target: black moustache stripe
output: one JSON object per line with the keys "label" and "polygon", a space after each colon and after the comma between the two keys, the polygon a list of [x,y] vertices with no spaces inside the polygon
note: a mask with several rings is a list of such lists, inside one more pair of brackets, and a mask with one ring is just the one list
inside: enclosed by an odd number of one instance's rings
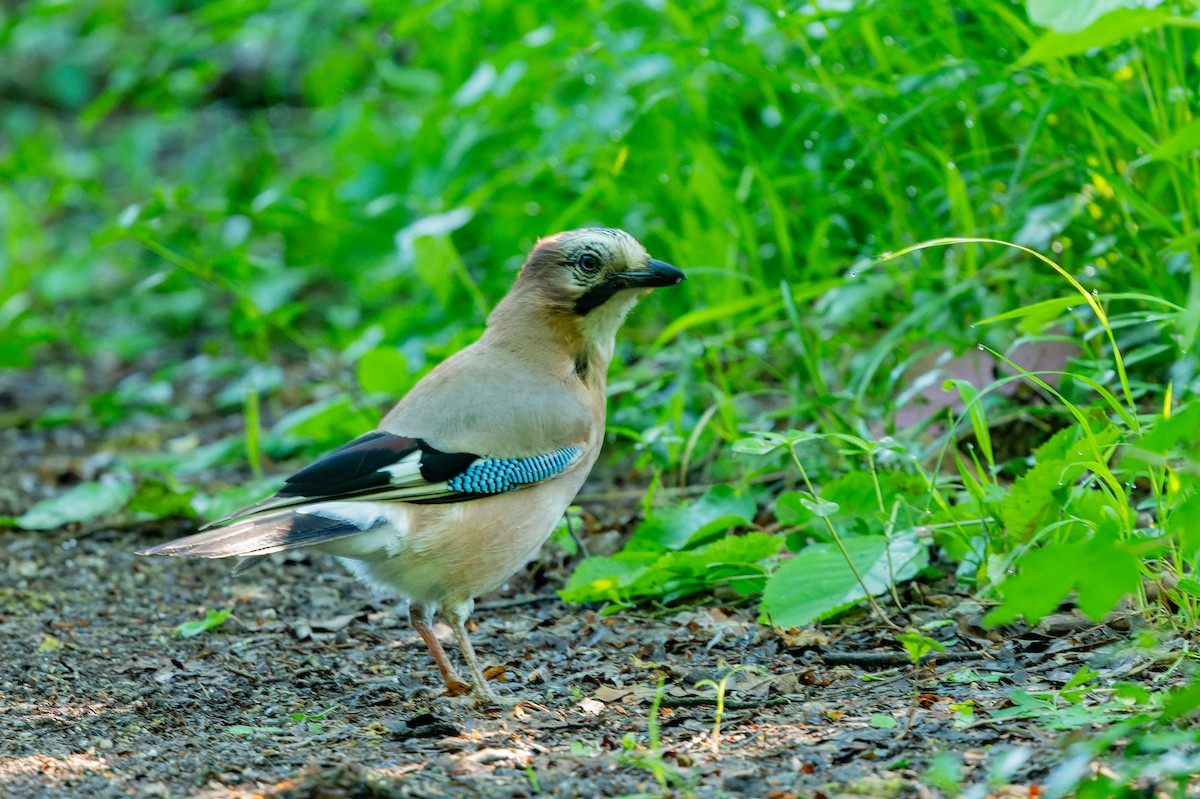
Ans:
{"label": "black moustache stripe", "polygon": [[582,316],[607,302],[618,292],[629,287],[622,281],[614,279],[606,281],[591,288],[576,300],[574,306],[574,311],[576,315]]}

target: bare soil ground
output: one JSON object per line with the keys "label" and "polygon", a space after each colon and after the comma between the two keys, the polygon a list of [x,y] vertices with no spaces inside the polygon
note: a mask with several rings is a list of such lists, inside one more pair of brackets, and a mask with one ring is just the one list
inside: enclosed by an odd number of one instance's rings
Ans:
{"label": "bare soil ground", "polygon": [[[867,616],[822,631],[782,634],[756,624],[749,609],[712,606],[605,617],[549,598],[483,603],[473,638],[486,661],[505,668],[500,690],[514,705],[478,708],[462,697],[444,697],[432,659],[397,608],[374,599],[326,557],[277,558],[235,577],[224,563],[147,560],[131,553],[148,542],[146,531],[97,531],[85,537],[11,533],[1,536],[3,586],[0,590],[0,756],[0,795],[29,797],[72,796],[612,796],[661,793],[662,786],[699,796],[936,796],[921,777],[939,751],[961,754],[968,782],[981,782],[1002,759],[1014,762],[1003,782],[1028,790],[1060,756],[1059,735],[1029,721],[987,722],[988,710],[1005,707],[1012,687],[1060,687],[1083,662],[1129,675],[1137,662],[1109,654],[1124,635],[1108,626],[1055,635],[1032,632],[991,643],[973,626],[974,605],[945,608],[946,596],[908,607],[909,618],[956,617],[954,657],[912,669],[885,632]],[[760,667],[731,679],[719,738],[713,737],[715,691],[695,684],[728,674],[728,664]],[[190,639],[173,635],[175,625],[222,606],[235,609],[224,625]],[[973,702],[980,720],[965,726],[951,705]],[[656,747],[650,708],[662,679]]]}
{"label": "bare soil ground", "polygon": [[[693,605],[600,615],[598,609],[564,605],[555,595],[574,563],[554,547],[476,610],[473,639],[484,661],[496,667],[504,706],[474,706],[467,698],[443,696],[433,660],[406,621],[403,608],[373,596],[325,556],[275,556],[236,576],[228,563],[141,558],[134,550],[191,531],[192,521],[36,532],[0,530],[0,797],[481,797],[658,795],[786,797],[987,795],[1034,796],[1070,741],[1087,736],[1116,709],[1104,691],[1001,719],[1016,690],[1053,698],[1083,664],[1101,673],[1093,686],[1160,679],[1169,665],[1128,644],[1139,620],[1124,616],[1093,626],[1067,611],[1037,629],[982,630],[980,604],[941,585],[909,586],[889,612],[904,626],[944,621],[934,632],[949,651],[913,669],[888,628],[861,612],[811,630],[776,631],[756,623],[753,604],[707,599]],[[93,434],[67,425],[43,430],[24,421],[55,392],[48,382],[9,383],[10,425],[0,427],[0,514],[15,514],[74,480],[93,478],[107,463]],[[127,446],[153,446],[174,432],[152,421],[110,432]],[[223,625],[189,639],[173,633],[177,625],[224,607],[234,612]],[[629,521],[620,509],[599,500],[584,507],[600,520]],[[743,667],[730,677],[719,732],[712,684]],[[204,440],[216,439],[229,420],[211,419]],[[210,390],[199,385],[190,394],[199,403]]]}

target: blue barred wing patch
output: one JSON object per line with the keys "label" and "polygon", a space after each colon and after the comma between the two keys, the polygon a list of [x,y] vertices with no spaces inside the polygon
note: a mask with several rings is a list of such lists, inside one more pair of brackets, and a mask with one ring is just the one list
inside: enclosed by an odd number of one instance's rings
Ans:
{"label": "blue barred wing patch", "polygon": [[547,479],[561,473],[581,454],[582,450],[573,446],[559,449],[551,453],[521,458],[496,458],[477,460],[460,473],[447,481],[447,486],[451,491],[478,494],[498,494]]}

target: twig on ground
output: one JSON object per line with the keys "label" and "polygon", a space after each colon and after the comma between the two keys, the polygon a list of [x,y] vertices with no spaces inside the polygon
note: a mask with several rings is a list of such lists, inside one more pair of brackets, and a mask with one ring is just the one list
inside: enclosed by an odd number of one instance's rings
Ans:
{"label": "twig on ground", "polygon": [[502,600],[497,600],[478,604],[475,609],[486,611],[503,609],[535,604],[547,601],[559,600],[558,595],[551,593],[525,596]]}
{"label": "twig on ground", "polygon": [[[794,699],[787,697],[776,697],[771,699],[742,701],[725,699],[724,708],[730,710],[755,709],[792,703]],[[716,697],[678,697],[664,696],[661,705],[667,707],[681,707],[714,706],[718,703]]]}
{"label": "twig on ground", "polygon": [[[841,665],[884,666],[909,665],[911,661],[906,653],[896,652],[833,652],[823,653],[817,652],[817,656],[825,663]],[[923,665],[939,661],[949,662],[992,659],[991,653],[983,651],[977,652],[960,652],[930,653],[922,657],[919,662]]]}

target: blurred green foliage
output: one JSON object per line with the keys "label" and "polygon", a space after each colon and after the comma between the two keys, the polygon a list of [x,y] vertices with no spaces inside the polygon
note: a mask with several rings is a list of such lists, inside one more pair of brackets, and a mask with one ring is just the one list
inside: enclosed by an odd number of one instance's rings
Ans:
{"label": "blurred green foliage", "polygon": [[[718,309],[701,330],[743,342],[783,316],[776,305],[730,303],[830,279],[840,282],[863,259],[938,235],[984,234],[1059,253],[1063,266],[1098,289],[1143,289],[1186,305],[1195,240],[1196,165],[1149,155],[1193,115],[1196,34],[1174,25],[1171,3],[1153,9],[1143,32],[1100,59],[1028,58],[1048,37],[1010,3],[980,0],[918,8],[899,2],[844,2],[794,7],[768,2],[591,2],[568,14],[496,2],[113,2],[21,3],[0,28],[1,212],[5,221],[0,312],[5,364],[29,363],[39,341],[59,341],[85,357],[101,352],[127,358],[163,347],[224,354],[234,342],[261,358],[275,344],[328,347],[404,342],[413,368],[461,343],[505,289],[535,236],[594,222],[624,227],[694,275],[686,294],[661,303]],[[879,268],[826,293],[814,311],[800,307],[802,326],[766,338],[771,361],[721,369],[741,386],[766,377],[803,397],[810,383],[800,352],[827,371],[854,364],[866,336],[923,306],[917,335],[960,345],[975,338],[972,321],[1059,292],[1054,279],[1008,255],[970,248]],[[634,323],[657,327],[668,310],[658,305]]]}

